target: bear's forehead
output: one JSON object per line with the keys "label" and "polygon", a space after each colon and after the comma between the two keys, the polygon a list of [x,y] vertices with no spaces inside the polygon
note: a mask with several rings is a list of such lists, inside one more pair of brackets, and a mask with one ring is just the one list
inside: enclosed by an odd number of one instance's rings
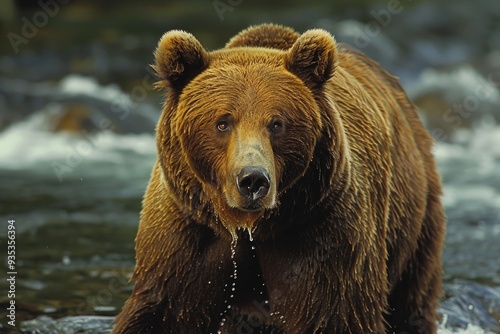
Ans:
{"label": "bear's forehead", "polygon": [[284,65],[285,52],[278,50],[266,48],[246,47],[223,49],[210,53],[209,66],[199,75],[193,80],[193,84],[199,87],[200,84],[207,88],[212,86],[223,87],[246,87],[244,88],[258,87],[272,91],[280,87],[289,88],[300,86],[301,84],[300,80],[286,69]]}
{"label": "bear's forehead", "polygon": [[186,103],[187,108],[198,108],[217,101],[217,108],[227,110],[246,109],[246,106],[254,106],[265,104],[266,108],[281,109],[288,107],[300,100],[308,99],[308,91],[303,89],[304,85],[295,75],[286,70],[284,63],[285,52],[267,48],[245,47],[237,47],[210,52],[209,66],[185,87],[180,98],[180,104]]}
{"label": "bear's forehead", "polygon": [[227,112],[236,111],[245,112],[253,110],[269,110],[279,110],[294,109],[293,105],[302,105],[304,101],[314,101],[300,79],[286,69],[284,63],[285,51],[262,48],[239,47],[238,48],[224,49],[210,53],[209,66],[189,83],[183,90],[179,100],[180,109],[190,110],[194,109],[215,110]]}

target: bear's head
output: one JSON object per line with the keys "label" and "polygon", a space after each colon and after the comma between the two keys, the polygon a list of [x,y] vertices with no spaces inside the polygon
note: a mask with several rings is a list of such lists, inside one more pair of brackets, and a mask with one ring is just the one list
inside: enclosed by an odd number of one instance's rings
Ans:
{"label": "bear's head", "polygon": [[[160,161],[178,165],[177,170],[172,166],[162,166],[164,171],[170,172],[169,178],[180,178],[182,182],[172,181],[173,186],[193,187],[199,181],[203,197],[208,199],[225,227],[232,233],[239,227],[251,228],[256,220],[279,205],[281,195],[292,187],[304,176],[312,161],[318,141],[323,134],[324,120],[318,100],[323,86],[334,73],[336,58],[336,48],[333,36],[322,30],[310,30],[299,36],[292,32],[286,32],[287,41],[278,43],[280,47],[271,48],[272,42],[268,40],[264,46],[258,46],[255,31],[247,32],[251,44],[247,47],[242,39],[232,40],[227,48],[208,53],[191,34],[181,31],[170,31],[163,36],[155,53],[156,61],[155,68],[160,78],[159,85],[169,90],[165,107],[157,131],[159,135],[168,131],[169,136],[158,141]],[[162,159],[161,155],[170,155],[170,159]],[[186,161],[177,164],[174,159]]]}

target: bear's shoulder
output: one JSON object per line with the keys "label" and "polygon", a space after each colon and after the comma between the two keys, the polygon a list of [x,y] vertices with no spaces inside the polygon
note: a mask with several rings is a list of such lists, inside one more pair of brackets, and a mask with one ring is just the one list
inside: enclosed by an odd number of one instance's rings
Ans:
{"label": "bear's shoulder", "polygon": [[300,35],[291,28],[273,24],[262,24],[264,25],[252,26],[244,30],[231,39],[226,45],[226,48],[245,47],[263,47],[275,49],[286,50],[292,46]]}

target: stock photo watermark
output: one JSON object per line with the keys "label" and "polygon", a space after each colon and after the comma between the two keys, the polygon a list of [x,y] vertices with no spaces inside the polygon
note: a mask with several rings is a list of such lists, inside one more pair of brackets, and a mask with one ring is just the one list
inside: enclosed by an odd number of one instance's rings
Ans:
{"label": "stock photo watermark", "polygon": [[493,80],[493,74],[490,74],[484,82],[476,86],[473,93],[466,96],[463,99],[460,103],[455,103],[448,109],[444,113],[442,117],[443,122],[450,128],[444,130],[441,126],[430,130],[431,135],[437,140],[446,141],[448,138],[447,132],[451,129],[458,129],[465,121],[471,117],[474,112],[478,112],[482,103],[498,92],[496,88],[500,83]]}
{"label": "stock photo watermark", "polygon": [[98,312],[100,308],[104,308],[111,305],[115,295],[123,291],[123,289],[130,285],[129,279],[130,275],[128,273],[127,269],[122,268],[122,270],[113,272],[113,275],[110,277],[106,286],[98,291],[95,295],[86,297],[77,307],[76,314],[81,315],[94,315]]}
{"label": "stock photo watermark", "polygon": [[41,0],[36,3],[40,9],[33,14],[31,18],[24,16],[21,19],[22,26],[20,32],[8,32],[7,37],[16,55],[20,52],[20,47],[29,43],[29,41],[36,37],[40,29],[46,26],[52,18],[58,14],[62,5],[68,4],[71,0]]}
{"label": "stock photo watermark", "polygon": [[7,311],[7,324],[12,327],[16,327],[16,279],[17,275],[16,262],[16,221],[12,219],[7,221],[7,256],[6,260],[7,264],[7,280],[8,284],[7,291],[7,296],[9,301],[6,309]]}
{"label": "stock photo watermark", "polygon": [[[367,47],[371,42],[375,38],[381,34],[382,30],[388,26],[393,19],[393,17],[402,13],[404,9],[403,3],[399,0],[390,0],[384,8],[376,10],[370,10],[370,16],[374,19],[369,22],[365,24],[363,28],[358,28],[354,33],[354,43],[357,48],[361,49]],[[410,2],[413,0],[407,0],[404,2]]]}
{"label": "stock photo watermark", "polygon": [[224,0],[226,1],[220,0],[213,0],[212,4],[218,16],[221,21],[224,21],[224,14],[227,12],[231,12],[238,6],[243,3],[243,0]]}

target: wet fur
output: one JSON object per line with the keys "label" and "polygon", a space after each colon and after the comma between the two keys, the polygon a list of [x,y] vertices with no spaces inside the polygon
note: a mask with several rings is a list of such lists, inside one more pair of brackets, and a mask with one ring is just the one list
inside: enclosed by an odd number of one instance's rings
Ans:
{"label": "wet fur", "polygon": [[[432,140],[423,127],[415,109],[396,79],[367,57],[335,42],[328,33],[320,30],[309,31],[300,37],[290,29],[267,25],[249,28],[233,38],[225,49],[208,54],[190,34],[170,31],[162,40],[156,52],[156,69],[169,91],[157,129],[158,158],[144,200],[136,246],[137,262],[133,277],[134,291],[116,320],[115,333],[209,333],[214,332],[232,333],[251,322],[245,315],[260,314],[260,330],[267,333],[380,333],[384,332],[435,333],[436,307],[441,291],[441,251],[444,235],[444,216],[439,197],[441,193],[440,181],[431,152]],[[219,74],[250,68],[248,75],[259,65],[291,73],[290,86],[299,86],[300,92],[290,90],[290,96],[310,96],[305,100],[285,102],[311,110],[311,118],[295,120],[307,133],[296,131],[291,144],[273,153],[279,178],[278,205],[258,218],[254,233],[255,259],[252,255],[247,235],[240,231],[234,259],[238,265],[238,276],[232,312],[225,312],[229,292],[223,288],[232,284],[231,234],[219,218],[221,214],[213,201],[220,195],[218,186],[230,156],[218,154],[220,148],[206,147],[192,140],[196,128],[215,115],[200,115],[183,103],[182,95],[203,94],[209,87],[198,88],[197,84],[208,68],[220,69]],[[206,159],[213,153],[208,169],[198,165],[200,155]],[[256,83],[277,79],[272,77],[254,77]],[[262,295],[253,292],[262,282],[266,288]],[[258,48],[260,35],[265,37],[262,48]],[[228,82],[221,90],[238,85]],[[219,327],[224,316],[226,325]]]}

